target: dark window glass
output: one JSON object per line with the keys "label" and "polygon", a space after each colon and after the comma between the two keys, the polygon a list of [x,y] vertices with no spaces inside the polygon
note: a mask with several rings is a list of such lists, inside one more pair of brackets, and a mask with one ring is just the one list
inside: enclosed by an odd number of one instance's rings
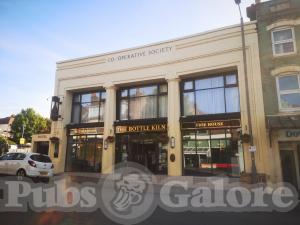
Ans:
{"label": "dark window glass", "polygon": [[237,129],[215,129],[211,130],[182,131],[182,135],[184,164],[184,170],[186,175],[206,175],[210,174],[221,175],[228,174],[232,176],[239,176],[244,170],[244,158],[242,145],[239,139],[240,137],[239,133]]}
{"label": "dark window glass", "polygon": [[51,162],[51,160],[48,156],[44,155],[32,155],[29,157],[33,160],[38,162],[49,163]]}
{"label": "dark window glass", "polygon": [[54,145],[54,158],[58,158],[59,154],[59,144],[57,141]]}
{"label": "dark window glass", "polygon": [[90,123],[102,121],[104,120],[104,110],[106,94],[107,93],[103,92],[96,91],[95,92],[76,94],[75,93],[73,97],[72,116],[72,123]]}
{"label": "dark window glass", "polygon": [[80,101],[80,94],[74,94],[73,101],[77,103],[81,102]]}
{"label": "dark window glass", "polygon": [[23,160],[26,156],[26,155],[22,153],[19,153],[15,155],[14,160]]}
{"label": "dark window glass", "polygon": [[160,85],[159,88],[159,92],[162,93],[167,93],[167,89],[168,91],[167,86],[168,85]]}

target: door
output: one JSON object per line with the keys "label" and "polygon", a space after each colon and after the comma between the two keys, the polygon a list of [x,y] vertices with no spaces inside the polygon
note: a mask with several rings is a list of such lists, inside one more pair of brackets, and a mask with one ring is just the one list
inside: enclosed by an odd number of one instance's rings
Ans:
{"label": "door", "polygon": [[292,150],[280,150],[281,161],[282,171],[283,181],[286,182],[287,182],[295,186],[296,187],[298,187],[297,181],[297,177],[296,168],[294,151]]}
{"label": "door", "polygon": [[143,144],[145,145],[141,147],[144,149],[144,160],[145,164],[144,166],[148,168],[151,172],[156,173],[158,168],[158,153],[156,144]]}
{"label": "door", "polygon": [[7,170],[8,174],[15,175],[16,175],[16,174],[18,170],[22,165],[24,163],[23,159],[27,156],[23,153],[13,153],[13,154],[10,158],[9,163],[7,165]]}
{"label": "door", "polygon": [[7,165],[8,161],[7,160],[10,156],[12,154],[8,154],[1,156],[0,161],[0,174],[7,174]]}

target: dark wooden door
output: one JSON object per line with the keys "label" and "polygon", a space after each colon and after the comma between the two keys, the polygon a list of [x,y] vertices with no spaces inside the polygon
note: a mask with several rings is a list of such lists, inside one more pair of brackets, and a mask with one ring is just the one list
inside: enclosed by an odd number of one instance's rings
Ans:
{"label": "dark wooden door", "polygon": [[286,182],[287,182],[293,185],[297,188],[298,187],[297,182],[297,176],[296,169],[294,152],[291,150],[281,150],[280,152],[282,169],[283,181]]}

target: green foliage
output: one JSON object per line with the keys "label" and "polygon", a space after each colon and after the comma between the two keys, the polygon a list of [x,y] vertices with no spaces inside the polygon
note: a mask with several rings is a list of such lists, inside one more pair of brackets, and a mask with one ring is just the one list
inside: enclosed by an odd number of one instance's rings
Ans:
{"label": "green foliage", "polygon": [[32,136],[33,134],[44,133],[49,133],[51,128],[51,123],[49,119],[45,118],[44,118],[33,110],[32,108],[29,108],[25,110],[20,111],[22,112],[18,114],[17,114],[13,123],[12,122],[11,131],[13,136],[12,140],[19,144],[19,140],[22,136],[22,127],[24,124],[24,139],[25,137],[27,143],[31,142]]}
{"label": "green foliage", "polygon": [[1,155],[6,152],[8,151],[8,142],[6,138],[1,136],[0,137],[0,155]]}

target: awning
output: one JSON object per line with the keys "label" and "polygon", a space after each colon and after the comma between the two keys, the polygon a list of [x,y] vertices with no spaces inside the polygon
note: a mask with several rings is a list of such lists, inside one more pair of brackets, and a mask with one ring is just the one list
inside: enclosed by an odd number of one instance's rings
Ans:
{"label": "awning", "polygon": [[296,128],[300,128],[300,115],[267,115],[266,117],[267,125],[268,129],[275,129]]}

